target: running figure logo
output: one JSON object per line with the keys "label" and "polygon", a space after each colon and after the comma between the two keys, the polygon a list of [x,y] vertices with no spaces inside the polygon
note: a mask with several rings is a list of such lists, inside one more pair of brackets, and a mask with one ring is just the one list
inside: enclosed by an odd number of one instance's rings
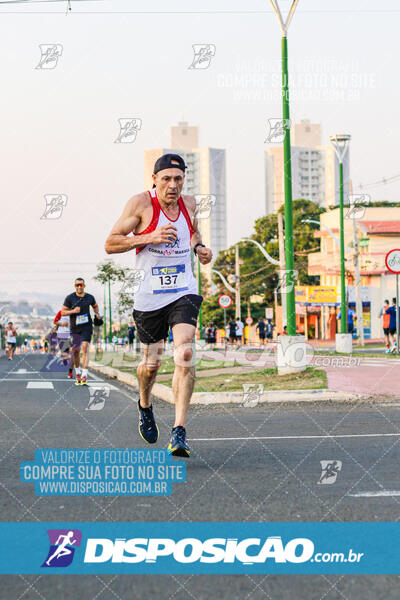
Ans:
{"label": "running figure logo", "polygon": [[165,247],[168,248],[180,248],[180,238],[175,238],[177,239],[170,243],[165,243]]}
{"label": "running figure logo", "polygon": [[59,57],[62,55],[63,47],[61,44],[40,44],[39,46],[41,53],[41,57],[36,69],[53,69],[57,66]]}
{"label": "running figure logo", "polygon": [[282,144],[285,137],[286,131],[290,128],[291,124],[290,119],[282,119],[272,118],[268,120],[269,132],[267,137],[263,143],[271,143]]}
{"label": "running figure logo", "polygon": [[205,219],[209,218],[212,207],[215,205],[216,199],[216,195],[211,195],[199,194],[195,195],[196,207],[195,211],[195,215],[196,219]]}
{"label": "running figure logo", "polygon": [[98,387],[90,386],[89,391],[90,395],[88,404],[85,410],[102,410],[104,407],[106,399],[108,399],[110,394],[110,387]]}
{"label": "running figure logo", "polygon": [[371,198],[368,194],[355,194],[348,196],[350,206],[348,210],[347,214],[344,215],[344,218],[348,219],[352,218],[357,219],[363,218],[366,210],[366,207],[370,204]]}
{"label": "running figure logo", "polygon": [[46,206],[43,214],[40,219],[58,219],[61,217],[63,209],[67,204],[67,196],[63,194],[48,194],[44,195]]}
{"label": "running figure logo", "polygon": [[122,118],[118,119],[120,130],[117,138],[114,143],[132,143],[136,140],[137,132],[141,129],[142,125],[142,120],[139,118]]}
{"label": "running figure logo", "polygon": [[243,402],[242,406],[247,408],[251,408],[257,406],[260,400],[263,393],[264,388],[263,384],[243,384]]}
{"label": "running figure logo", "polygon": [[46,530],[50,541],[50,548],[46,559],[41,566],[44,567],[67,567],[72,563],[75,551],[75,548],[80,546],[82,537],[82,532],[79,530],[56,529],[52,530]]}
{"label": "running figure logo", "polygon": [[126,277],[122,287],[119,293],[130,294],[134,294],[138,292],[141,286],[141,282],[145,279],[145,273],[144,269],[138,269],[134,268],[130,269],[128,274]]}
{"label": "running figure logo", "polygon": [[332,484],[336,481],[338,474],[341,470],[342,466],[342,461],[336,460],[322,460],[320,461],[322,472],[318,484]]}
{"label": "running figure logo", "polygon": [[210,66],[211,60],[215,55],[216,50],[216,46],[213,44],[193,44],[192,46],[194,53],[192,64],[187,68],[192,69],[206,69]]}
{"label": "running figure logo", "polygon": [[298,278],[298,271],[294,269],[292,270],[279,270],[279,281],[276,290],[277,294],[278,293],[284,294],[289,293],[294,289],[295,283]]}

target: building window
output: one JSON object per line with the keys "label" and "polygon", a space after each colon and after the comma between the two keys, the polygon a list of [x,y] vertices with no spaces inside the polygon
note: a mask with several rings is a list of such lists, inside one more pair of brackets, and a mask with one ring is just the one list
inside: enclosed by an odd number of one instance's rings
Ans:
{"label": "building window", "polygon": [[182,129],[181,131],[182,135],[187,135],[187,129]]}

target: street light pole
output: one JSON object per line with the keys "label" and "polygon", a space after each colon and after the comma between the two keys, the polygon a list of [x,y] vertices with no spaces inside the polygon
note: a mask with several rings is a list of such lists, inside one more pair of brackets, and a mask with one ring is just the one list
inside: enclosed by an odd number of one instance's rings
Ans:
{"label": "street light pole", "polygon": [[[201,295],[201,274],[200,261],[198,261],[198,295],[202,296]],[[202,308],[200,304],[199,315],[199,339],[202,339]]]}
{"label": "street light pole", "polygon": [[211,269],[211,272],[217,274],[220,278],[225,286],[230,292],[234,294],[236,293],[236,289],[231,286],[227,281],[223,274],[215,269]]}
{"label": "street light pole", "polygon": [[111,297],[111,279],[109,279],[108,282],[109,302],[109,342],[111,345],[112,341],[112,316]]}
{"label": "street light pole", "polygon": [[106,348],[107,336],[107,329],[106,302],[106,287],[104,283],[103,288],[103,313],[104,317],[103,324],[103,330],[104,344]]}
{"label": "street light pole", "polygon": [[339,174],[340,196],[340,259],[341,281],[341,333],[343,334],[347,333],[347,318],[346,295],[345,264],[344,226],[343,203],[344,205],[343,172],[343,161],[346,154],[351,136],[346,134],[336,134],[329,137],[339,161]]}
{"label": "street light pole", "polygon": [[289,92],[288,69],[288,60],[287,31],[297,5],[299,0],[293,0],[292,4],[285,22],[283,20],[277,0],[271,0],[271,4],[280,24],[282,33],[282,100],[283,116],[282,127],[285,133],[283,140],[284,170],[285,206],[285,258],[287,290],[286,294],[287,314],[287,334],[290,336],[296,336],[295,294],[293,237],[292,193],[291,156],[290,127]]}
{"label": "street light pole", "polygon": [[283,215],[278,211],[278,233],[279,247],[280,269],[280,286],[281,294],[282,316],[282,327],[287,325],[286,320],[287,310],[286,295],[283,291],[284,279],[284,274],[286,271],[285,257],[284,240]]}
{"label": "street light pole", "polygon": [[240,277],[239,254],[239,244],[235,244],[235,288],[236,286],[235,294],[236,316],[241,321],[241,311],[240,288]]}
{"label": "street light pole", "polygon": [[[356,318],[357,316],[357,329],[359,344],[362,348],[365,344],[364,339],[363,306],[362,307],[361,287],[360,263],[359,254],[359,249],[356,223],[355,210],[353,209],[352,219],[353,229],[354,260],[355,280]],[[350,194],[353,195],[352,179],[349,179]]]}

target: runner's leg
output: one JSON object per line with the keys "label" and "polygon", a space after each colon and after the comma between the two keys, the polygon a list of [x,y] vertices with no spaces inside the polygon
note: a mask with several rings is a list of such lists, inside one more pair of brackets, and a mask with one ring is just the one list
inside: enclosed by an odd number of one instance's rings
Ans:
{"label": "runner's leg", "polygon": [[185,323],[180,323],[173,326],[174,350],[174,354],[175,368],[172,383],[172,387],[175,403],[175,420],[174,427],[181,426],[185,427],[186,418],[190,402],[194,387],[195,380],[193,358],[193,349],[192,347],[195,330],[195,326]]}
{"label": "runner's leg", "polygon": [[87,369],[89,364],[89,344],[91,344],[87,341],[83,341],[82,344],[82,358],[81,365],[83,369]]}
{"label": "runner's leg", "polygon": [[143,356],[141,361],[137,368],[137,375],[139,386],[140,406],[143,408],[149,408],[151,404],[150,397],[152,388],[159,368],[161,363],[161,358],[164,347],[164,340],[160,340],[152,344],[143,344]]}

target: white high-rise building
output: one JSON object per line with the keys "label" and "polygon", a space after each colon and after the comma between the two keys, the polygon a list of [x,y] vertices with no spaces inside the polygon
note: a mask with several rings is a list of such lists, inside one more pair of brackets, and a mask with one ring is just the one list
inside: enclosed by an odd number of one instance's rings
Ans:
{"label": "white high-rise building", "polygon": [[[317,124],[312,124],[307,120],[302,120],[300,124],[293,125],[291,129],[291,143],[292,199],[310,199],[325,208],[337,206],[339,202],[339,162],[331,145],[321,146],[321,126]],[[276,212],[284,202],[283,146],[271,145],[265,153],[265,171],[266,215]],[[345,199],[349,192],[349,152],[347,152],[343,165],[344,185],[344,193]]]}
{"label": "white high-rise building", "polygon": [[[198,221],[204,243],[213,250],[213,262],[220,251],[227,249],[227,223],[225,150],[213,148],[198,148],[198,127],[189,127],[186,122],[181,122],[176,126],[171,128],[171,148],[145,150],[144,171],[144,178],[146,189],[152,189],[152,175],[155,161],[164,153],[175,153],[181,155],[187,166],[183,193],[211,197],[211,208],[208,218],[205,218],[206,212],[200,211]],[[211,279],[211,265],[206,265],[203,269],[208,279]]]}

